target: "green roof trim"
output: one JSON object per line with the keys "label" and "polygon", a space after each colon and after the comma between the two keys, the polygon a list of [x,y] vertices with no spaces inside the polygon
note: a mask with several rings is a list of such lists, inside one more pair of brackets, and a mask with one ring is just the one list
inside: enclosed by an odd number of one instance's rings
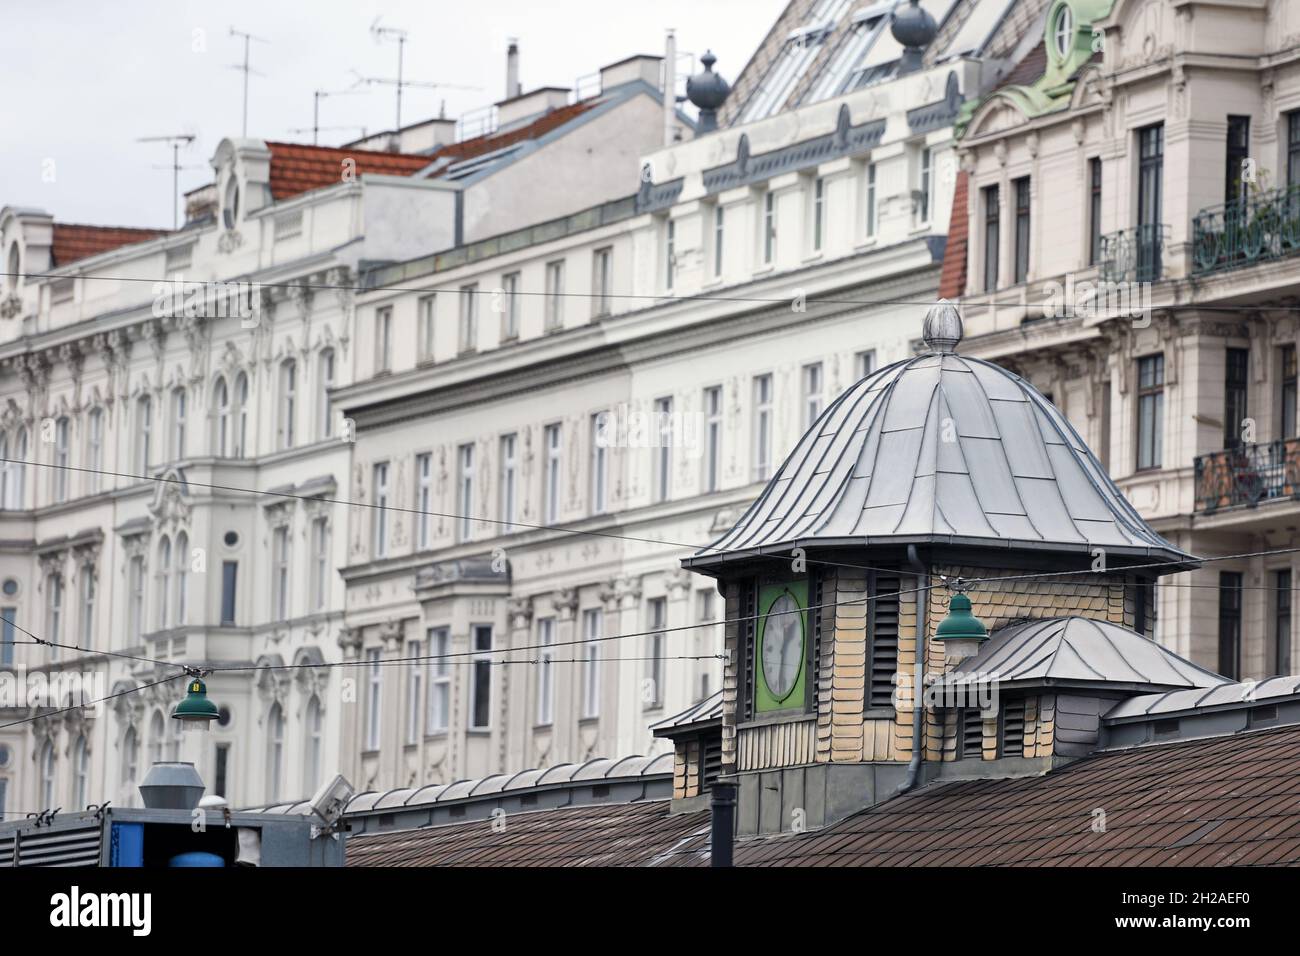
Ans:
{"label": "green roof trim", "polygon": [[1079,71],[1101,48],[1102,34],[1094,29],[1094,25],[1109,15],[1116,0],[1053,0],[1048,9],[1043,29],[1047,64],[1043,74],[1030,85],[1011,85],[997,89],[979,99],[964,103],[955,122],[955,135],[957,139],[963,138],[971,120],[979,108],[996,98],[1007,99],[1030,119],[1067,107],[1075,86],[1075,78]]}

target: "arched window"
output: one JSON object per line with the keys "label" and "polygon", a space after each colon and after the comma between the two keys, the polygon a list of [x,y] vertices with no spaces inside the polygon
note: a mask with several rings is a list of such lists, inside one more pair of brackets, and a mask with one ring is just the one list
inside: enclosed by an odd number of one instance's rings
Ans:
{"label": "arched window", "polygon": [[41,751],[40,762],[41,797],[42,809],[49,809],[54,807],[55,793],[55,750],[53,742],[47,740]]}
{"label": "arched window", "polygon": [[17,240],[11,242],[8,252],[8,285],[11,292],[16,291],[20,286],[22,278],[20,274],[21,254]]}
{"label": "arched window", "polygon": [[88,495],[98,493],[101,485],[100,472],[104,469],[103,446],[104,417],[102,408],[96,407],[90,411],[87,422],[86,471],[86,486]]}
{"label": "arched window", "polygon": [[171,458],[175,460],[183,458],[185,454],[186,442],[187,395],[184,387],[177,387],[171,392],[172,420],[172,439]]}
{"label": "arched window", "polygon": [[56,420],[54,432],[53,490],[53,496],[55,503],[64,503],[68,497],[69,475],[69,420],[66,416],[62,416]]}
{"label": "arched window", "polygon": [[279,374],[278,423],[277,421],[278,447],[284,449],[293,447],[295,439],[296,393],[297,387],[296,362],[292,359],[287,359],[280,364]]}
{"label": "arched window", "polygon": [[188,537],[184,531],[177,535],[175,548],[176,552],[175,557],[176,594],[175,605],[175,625],[185,625],[187,614],[187,592],[190,557]]}
{"label": "arched window", "polygon": [[335,385],[335,352],[331,349],[325,349],[320,354],[319,358],[317,426],[317,431],[319,439],[325,439],[332,436],[332,420],[329,397],[329,389]]}
{"label": "arched window", "polygon": [[[45,639],[56,644],[63,642],[62,625],[63,621],[64,587],[63,574],[55,569],[49,573],[46,579],[46,632]],[[49,651],[50,659],[58,659],[58,646],[50,646]]]}
{"label": "arched window", "polygon": [[138,736],[134,727],[128,727],[122,743],[121,780],[123,787],[132,785],[137,778],[139,757],[139,743]]}
{"label": "arched window", "polygon": [[150,765],[163,761],[163,750],[165,739],[165,720],[161,710],[155,710],[150,721],[148,749]]}
{"label": "arched window", "polygon": [[321,783],[322,727],[322,715],[320,702],[317,696],[313,695],[307,704],[305,726],[306,734],[304,762],[304,794],[313,794]]}
{"label": "arched window", "polygon": [[229,442],[231,422],[231,408],[229,388],[224,377],[218,377],[214,387],[214,399],[215,419],[214,452],[218,457],[227,457],[229,453]]}
{"label": "arched window", "polygon": [[237,404],[237,423],[235,439],[234,456],[239,457],[248,457],[252,452],[248,432],[248,422],[250,398],[249,383],[247,373],[241,372],[236,379],[235,388],[235,400]]}
{"label": "arched window", "polygon": [[170,624],[169,611],[170,581],[172,556],[171,541],[167,536],[163,536],[159,542],[155,578],[156,587],[155,592],[157,605],[156,626],[159,630],[165,628]]}
{"label": "arched window", "polygon": [[16,435],[13,450],[13,460],[14,464],[11,470],[10,492],[12,496],[10,507],[15,510],[25,508],[25,486],[26,464],[28,452],[28,430],[21,426]]}
{"label": "arched window", "polygon": [[268,715],[267,785],[267,802],[274,802],[280,798],[283,761],[284,733],[284,721],[282,709],[278,703],[273,704]]}
{"label": "arched window", "polygon": [[153,420],[153,411],[151,397],[147,395],[142,395],[136,401],[136,429],[135,440],[136,444],[135,467],[140,475],[147,473],[152,457],[151,443]]}
{"label": "arched window", "polygon": [[73,764],[74,769],[73,810],[84,808],[87,804],[89,765],[89,756],[85,735],[80,735],[74,747]]}

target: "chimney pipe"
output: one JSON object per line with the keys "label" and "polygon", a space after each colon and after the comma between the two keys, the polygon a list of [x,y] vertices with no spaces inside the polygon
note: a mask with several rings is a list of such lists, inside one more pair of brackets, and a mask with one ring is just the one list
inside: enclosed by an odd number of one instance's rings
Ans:
{"label": "chimney pipe", "polygon": [[675,129],[676,125],[675,70],[676,50],[675,31],[670,28],[667,32],[665,49],[664,68],[663,106],[664,114],[664,136],[663,145],[670,146],[675,142]]}
{"label": "chimney pipe", "polygon": [[734,828],[736,800],[736,785],[731,783],[715,782],[711,789],[711,822],[710,859],[712,867],[733,867]]}
{"label": "chimney pipe", "polygon": [[517,40],[511,39],[508,46],[507,56],[505,100],[519,96],[521,92],[519,77],[519,49]]}

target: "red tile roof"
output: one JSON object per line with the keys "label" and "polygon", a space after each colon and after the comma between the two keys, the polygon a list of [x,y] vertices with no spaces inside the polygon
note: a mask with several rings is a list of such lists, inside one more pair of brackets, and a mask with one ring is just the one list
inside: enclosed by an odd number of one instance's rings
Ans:
{"label": "red tile roof", "polygon": [[1045,41],[1040,40],[1011,70],[996,86],[995,90],[1003,87],[1015,85],[1026,86],[1031,84],[1045,74],[1047,63],[1047,57],[1045,45]]}
{"label": "red tile roof", "polygon": [[526,125],[503,132],[497,132],[456,143],[446,145],[435,152],[430,159],[448,158],[454,162],[458,162],[496,151],[519,142],[539,138],[593,108],[597,102],[594,98],[554,109]]}
{"label": "red tile roof", "polygon": [[504,828],[494,827],[491,819],[411,830],[359,834],[346,840],[346,865],[350,866],[639,866],[654,860],[688,836],[709,828],[708,811],[669,815],[669,801],[659,800],[626,804],[595,804],[508,814]]}
{"label": "red tile roof", "polygon": [[270,153],[270,186],[273,199],[277,201],[342,182],[346,161],[350,159],[353,164],[352,171],[359,175],[366,173],[409,176],[429,165],[431,158],[426,156],[276,142],[267,142]]}
{"label": "red tile roof", "polygon": [[948,235],[941,269],[938,296],[956,301],[965,293],[967,273],[968,230],[969,226],[968,205],[968,173],[963,170],[957,173],[951,210]]}
{"label": "red tile roof", "polygon": [[167,230],[88,225],[54,222],[53,227],[52,254],[54,267],[64,266],[72,262],[127,245],[146,241],[165,234]]}

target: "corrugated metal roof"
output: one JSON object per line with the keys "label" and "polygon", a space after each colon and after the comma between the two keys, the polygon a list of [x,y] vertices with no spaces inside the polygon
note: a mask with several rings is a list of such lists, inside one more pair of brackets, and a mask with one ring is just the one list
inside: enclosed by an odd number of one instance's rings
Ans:
{"label": "corrugated metal roof", "polygon": [[1215,708],[1289,697],[1300,694],[1300,676],[1291,675],[1274,677],[1257,682],[1232,682],[1226,681],[1209,689],[1179,690],[1133,697],[1121,702],[1103,716],[1107,721],[1197,711],[1203,711]]}
{"label": "corrugated metal roof", "polygon": [[[1146,684],[1168,688],[1207,688],[1231,684],[1229,680],[1187,661],[1155,642],[1128,629],[1109,623],[1076,616],[1025,621],[996,630],[978,652],[935,683],[940,686],[965,682],[975,675],[1004,682],[1017,681],[1064,681],[1098,683]],[[1199,695],[1205,691],[1182,691]]]}
{"label": "corrugated metal roof", "polygon": [[708,697],[704,698],[682,712],[650,725],[651,732],[658,736],[668,736],[666,732],[696,724],[721,720],[723,713],[723,692],[718,691]]}
{"label": "corrugated metal roof", "polygon": [[[1063,414],[1026,380],[990,362],[954,354],[948,342],[931,339],[926,354],[889,365],[853,385],[837,398],[809,429],[758,498],[732,530],[684,562],[688,567],[708,567],[754,553],[785,553],[794,547],[921,543],[1089,553],[1100,547],[1112,556],[1136,556],[1154,561],[1196,562],[1153,531],[1121,493]],[[961,322],[953,305],[941,300],[926,318],[955,324],[955,341],[961,340]]]}

